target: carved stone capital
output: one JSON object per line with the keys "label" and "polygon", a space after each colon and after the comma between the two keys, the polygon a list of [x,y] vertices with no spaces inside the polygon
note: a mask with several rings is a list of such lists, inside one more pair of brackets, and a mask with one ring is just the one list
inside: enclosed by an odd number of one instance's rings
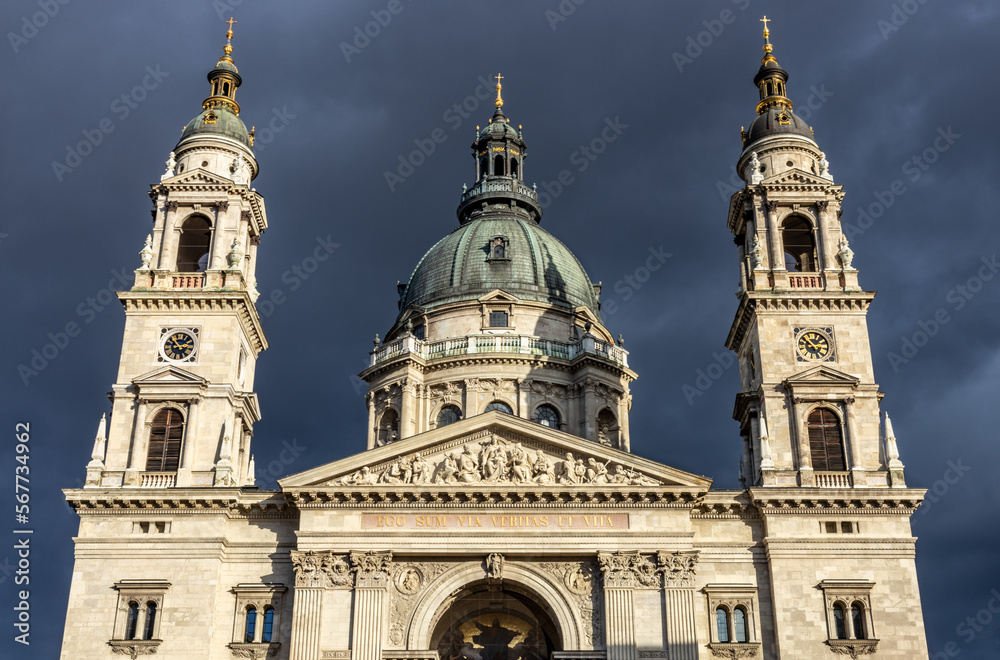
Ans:
{"label": "carved stone capital", "polygon": [[147,405],[149,402],[149,400],[144,398],[140,398],[136,397],[135,401],[137,405]]}
{"label": "carved stone capital", "polygon": [[215,203],[215,207],[219,212],[223,212],[227,211],[229,204],[228,200],[220,200]]}
{"label": "carved stone capital", "polygon": [[663,572],[664,587],[692,587],[694,580],[698,558],[698,551],[684,552],[679,551],[671,553],[661,551],[657,553],[658,568]]}
{"label": "carved stone capital", "polygon": [[824,212],[828,209],[829,205],[829,200],[819,200],[816,205],[820,212]]}
{"label": "carved stone capital", "polygon": [[190,406],[193,406],[199,404],[203,400],[199,397],[194,397],[189,399],[185,402]]}
{"label": "carved stone capital", "polygon": [[355,573],[355,587],[367,587],[386,588],[389,583],[392,555],[391,551],[381,553],[374,551],[363,552],[353,551],[350,555],[351,570]]}
{"label": "carved stone capital", "polygon": [[602,573],[605,589],[612,588],[622,588],[626,589],[644,586],[657,586],[659,582],[659,571],[656,565],[647,557],[638,552],[629,552],[619,551],[614,553],[598,552],[598,560]]}
{"label": "carved stone capital", "polygon": [[178,207],[178,202],[172,200],[166,202],[165,207],[168,212],[173,212],[177,211]]}
{"label": "carved stone capital", "polygon": [[855,397],[851,396],[844,398],[844,403],[847,405],[853,405],[856,401]]}
{"label": "carved stone capital", "polygon": [[764,203],[765,207],[770,214],[776,211],[778,207],[778,202],[774,200],[765,200]]}
{"label": "carved stone capital", "polygon": [[797,404],[801,404],[805,403],[805,399],[802,397],[793,397],[792,400],[793,403],[799,405]]}
{"label": "carved stone capital", "polygon": [[261,236],[257,235],[254,235],[250,237],[250,241],[251,245],[255,246],[259,246],[261,241]]}
{"label": "carved stone capital", "polygon": [[292,551],[291,556],[295,577],[295,586],[303,587],[350,588],[352,580],[350,567],[347,555],[335,554],[331,552],[301,551]]}
{"label": "carved stone capital", "polygon": [[251,220],[252,216],[251,212],[247,210],[242,210],[240,218],[242,222],[248,222]]}

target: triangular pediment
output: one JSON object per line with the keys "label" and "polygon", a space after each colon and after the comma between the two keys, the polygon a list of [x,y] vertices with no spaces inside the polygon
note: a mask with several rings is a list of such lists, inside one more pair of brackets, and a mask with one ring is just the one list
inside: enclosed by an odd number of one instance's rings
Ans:
{"label": "triangular pediment", "polygon": [[205,186],[223,188],[228,188],[233,185],[233,181],[200,168],[196,168],[160,181],[162,185],[169,186],[186,186],[190,185]]}
{"label": "triangular pediment", "polygon": [[478,301],[482,303],[492,302],[494,303],[498,302],[507,303],[516,303],[520,300],[518,298],[500,289],[496,289],[479,298]]}
{"label": "triangular pediment", "polygon": [[762,185],[769,186],[782,186],[837,187],[831,179],[824,178],[807,171],[798,169],[790,169],[762,180]]}
{"label": "triangular pediment", "polygon": [[504,413],[489,412],[388,445],[361,453],[278,480],[284,491],[335,489],[341,491],[355,489],[416,489],[483,490],[516,488],[535,489],[601,489],[670,487],[700,492],[709,490],[711,480]]}
{"label": "triangular pediment", "polygon": [[859,378],[824,365],[819,365],[788,378],[783,382],[787,387],[806,386],[843,386],[856,387],[860,382]]}
{"label": "triangular pediment", "polygon": [[132,381],[136,386],[151,385],[174,384],[180,384],[203,385],[207,383],[206,379],[186,370],[173,366],[166,366],[136,377]]}

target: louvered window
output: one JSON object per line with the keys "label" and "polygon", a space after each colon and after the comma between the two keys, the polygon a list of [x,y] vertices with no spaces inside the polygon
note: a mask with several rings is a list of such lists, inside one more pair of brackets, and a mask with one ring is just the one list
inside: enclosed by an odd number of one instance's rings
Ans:
{"label": "louvered window", "polygon": [[847,471],[840,422],[836,415],[828,409],[820,408],[811,412],[808,418],[808,431],[813,469],[820,471]]}
{"label": "louvered window", "polygon": [[165,408],[157,413],[152,423],[146,465],[146,471],[176,471],[179,465],[181,442],[183,437],[184,423],[180,412],[171,408]]}

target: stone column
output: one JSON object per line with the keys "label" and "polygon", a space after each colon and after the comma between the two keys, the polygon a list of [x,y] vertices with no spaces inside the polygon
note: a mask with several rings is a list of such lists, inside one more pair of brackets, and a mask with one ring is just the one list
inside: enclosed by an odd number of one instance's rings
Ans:
{"label": "stone column", "polygon": [[860,439],[856,431],[856,400],[854,396],[844,398],[846,423],[846,437],[850,447],[850,469],[854,487],[863,487],[867,485],[866,473]]}
{"label": "stone column", "polygon": [[670,660],[698,660],[698,648],[696,630],[694,599],[694,580],[698,555],[697,551],[668,553],[662,551],[657,555],[658,565],[663,574],[667,645]]}
{"label": "stone column", "polygon": [[401,440],[415,434],[412,423],[413,415],[413,386],[410,378],[404,378],[401,383],[400,394],[400,425],[398,439]]}
{"label": "stone column", "polygon": [[200,398],[196,397],[187,400],[188,410],[185,424],[181,458],[176,480],[176,486],[192,486],[191,471],[191,465],[193,461],[194,449],[193,445],[197,434],[197,421]]}
{"label": "stone column", "polygon": [[598,559],[602,574],[604,589],[605,636],[607,660],[637,660],[633,597],[633,592],[637,584],[637,566],[642,560],[640,553],[616,553],[598,552]]}
{"label": "stone column", "polygon": [[837,258],[838,249],[831,242],[828,224],[829,222],[828,210],[830,201],[824,200],[817,201],[819,231],[821,246],[817,251],[820,262],[817,270],[828,271],[838,270]]}
{"label": "stone column", "polygon": [[324,579],[322,570],[323,556],[317,553],[292,551],[291,558],[295,574],[295,586],[293,600],[292,627],[289,654],[289,660],[316,660],[320,653],[320,637],[322,618],[322,606]]}
{"label": "stone column", "polygon": [[778,202],[771,200],[765,202],[767,213],[767,228],[769,236],[770,253],[769,258],[769,269],[773,271],[776,270],[785,270],[784,256],[783,247],[777,221],[777,212]]}
{"label": "stone column", "polygon": [[596,382],[589,378],[586,378],[583,384],[583,394],[584,400],[583,411],[584,417],[583,421],[584,431],[584,437],[592,441],[597,441],[596,417],[597,413],[596,408]]}
{"label": "stone column", "polygon": [[177,201],[167,201],[165,205],[165,210],[164,221],[160,238],[159,249],[159,258],[157,265],[157,270],[174,270],[175,265],[173,261],[176,249],[176,231],[174,225],[177,213],[178,205]]}
{"label": "stone column", "polygon": [[789,406],[789,414],[791,422],[792,442],[797,446],[800,481],[800,486],[813,486],[815,482],[811,458],[811,449],[809,444],[808,433],[803,434],[803,420],[799,418],[798,405],[804,403],[804,399],[800,397],[792,397]]}
{"label": "stone column", "polygon": [[353,617],[351,660],[381,660],[384,629],[383,603],[388,585],[392,558],[392,552],[352,552],[350,558],[355,577],[355,587]]}

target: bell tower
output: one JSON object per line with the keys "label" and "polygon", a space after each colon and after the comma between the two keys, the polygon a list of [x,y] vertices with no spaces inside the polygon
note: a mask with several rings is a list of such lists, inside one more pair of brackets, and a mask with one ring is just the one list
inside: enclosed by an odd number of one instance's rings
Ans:
{"label": "bell tower", "polygon": [[725,345],[739,356],[741,387],[733,417],[739,422],[743,441],[742,478],[746,486],[791,486],[844,488],[906,486],[890,426],[883,443],[879,412],[882,395],[874,379],[866,315],[875,294],[860,287],[852,253],[840,223],[843,188],[837,184],[808,124],[795,114],[785,88],[788,76],[775,59],[765,16],[763,59],[754,80],[760,94],[756,118],[742,134],[743,149],[736,168],[747,185],[732,197],[727,221],[739,251],[739,307]]}
{"label": "bell tower", "polygon": [[259,171],[253,152],[253,131],[246,130],[235,95],[242,81],[232,57],[232,18],[223,55],[208,75],[210,94],[202,104],[202,112],[186,125],[158,183],[151,187],[152,228],[140,253],[141,263],[131,290],[117,292],[127,314],[119,370],[111,395],[113,408],[106,435],[103,419],[87,472],[86,487],[236,487],[254,484],[250,439],[260,414],[254,383],[256,357],[267,347],[256,307],[255,271],[257,248],[267,223],[263,198],[250,185]]}

